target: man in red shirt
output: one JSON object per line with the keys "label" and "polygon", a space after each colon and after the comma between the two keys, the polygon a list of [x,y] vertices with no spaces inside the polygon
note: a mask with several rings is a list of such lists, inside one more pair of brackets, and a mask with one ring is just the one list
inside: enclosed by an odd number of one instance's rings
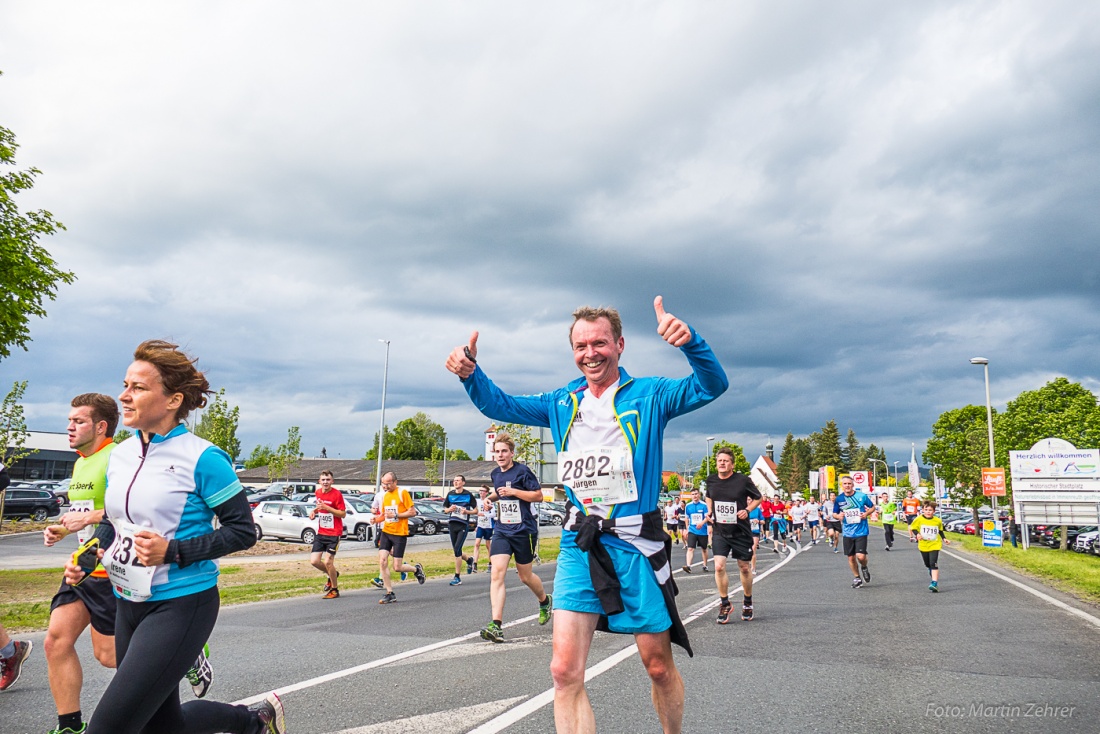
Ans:
{"label": "man in red shirt", "polygon": [[333,486],[333,474],[326,469],[320,473],[316,493],[316,506],[310,512],[310,519],[318,518],[318,532],[312,547],[311,562],[313,566],[327,575],[324,598],[329,599],[339,598],[338,581],[339,572],[336,570],[334,560],[343,531],[343,519],[346,515],[346,506],[341,492]]}

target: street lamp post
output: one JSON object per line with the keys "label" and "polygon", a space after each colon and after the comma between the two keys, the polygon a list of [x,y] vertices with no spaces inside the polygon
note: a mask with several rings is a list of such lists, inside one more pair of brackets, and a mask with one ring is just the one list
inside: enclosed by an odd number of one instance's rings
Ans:
{"label": "street lamp post", "polygon": [[710,472],[710,462],[712,454],[711,451],[711,447],[712,443],[716,438],[712,436],[707,438],[707,461],[705,474],[709,476]]}
{"label": "street lamp post", "polygon": [[898,486],[897,468],[899,463],[901,463],[899,461],[895,461],[893,462],[894,468],[894,472],[895,488],[899,487]]}
{"label": "street lamp post", "polygon": [[447,451],[447,437],[445,433],[443,435],[443,455],[442,482],[443,493],[447,494],[446,485],[446,473]]}
{"label": "street lamp post", "polygon": [[[994,436],[993,431],[992,414],[990,393],[989,372],[988,368],[989,360],[983,357],[970,358],[970,363],[974,365],[982,365],[984,369],[985,390],[986,394],[989,455],[990,460],[989,467],[995,469]],[[999,518],[997,512],[997,500],[995,495],[990,495],[990,499],[994,522],[999,524]]]}
{"label": "street lamp post", "polygon": [[386,349],[384,367],[383,385],[382,394],[380,428],[377,447],[376,493],[380,493],[384,444],[385,410],[387,384],[388,380],[388,360],[391,340],[379,339],[379,341],[385,344]]}
{"label": "street lamp post", "polygon": [[872,484],[875,485],[877,484],[877,474],[875,471],[875,463],[884,463],[884,469],[888,475],[889,473],[889,467],[885,461],[872,458],[869,458],[869,460],[872,464],[872,471],[873,473]]}

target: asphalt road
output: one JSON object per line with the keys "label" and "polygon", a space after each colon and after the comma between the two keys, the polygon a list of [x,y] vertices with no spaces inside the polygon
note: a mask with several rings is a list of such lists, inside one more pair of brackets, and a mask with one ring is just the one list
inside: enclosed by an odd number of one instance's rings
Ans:
{"label": "asphalt road", "polygon": [[[999,579],[972,565],[975,559],[953,550],[941,557],[941,592],[931,595],[916,546],[903,542],[887,555],[876,542],[872,551],[872,584],[854,591],[845,559],[819,544],[785,559],[769,552],[761,553],[753,622],[715,625],[713,574],[677,572],[679,603],[697,654],[675,653],[688,690],[684,731],[852,732],[898,730],[921,732],[1090,732],[1100,730],[1100,611],[1001,570]],[[398,604],[379,606],[377,590],[355,590],[332,602],[318,596],[224,608],[211,641],[216,676],[211,698],[244,701],[273,688],[282,689],[292,733],[545,732],[554,730],[549,669],[552,625],[537,626],[535,599],[510,571],[505,644],[493,646],[476,636],[488,618],[488,574],[465,576],[463,585],[449,588],[446,578],[398,585]],[[658,732],[645,674],[628,637],[598,633],[590,654],[589,688],[600,732]],[[38,633],[35,652],[16,687],[0,696],[0,733],[43,732],[55,726]],[[86,664],[84,709],[91,711],[111,672]],[[543,565],[538,574],[550,582],[554,566]],[[86,641],[81,641],[82,659],[92,660]],[[1012,582],[1048,595],[1049,602]]]}

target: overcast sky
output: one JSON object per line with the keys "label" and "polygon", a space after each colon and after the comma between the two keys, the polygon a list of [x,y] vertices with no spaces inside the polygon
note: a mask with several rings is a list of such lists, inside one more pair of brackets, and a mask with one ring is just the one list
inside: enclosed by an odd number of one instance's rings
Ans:
{"label": "overcast sky", "polygon": [[71,395],[94,390],[116,395],[137,342],[161,337],[182,343],[241,412],[242,451],[284,440],[288,426],[300,425],[306,454],[361,458],[379,426],[385,339],[391,340],[386,418],[390,425],[423,410],[445,426],[452,445],[478,456],[487,424],[443,365],[447,352],[479,329],[479,362],[502,388],[520,394],[557,388],[577,375],[566,338],[571,311],[579,305],[614,305],[623,313],[626,348],[621,362],[633,375],[685,375],[687,361],[655,335],[654,295],[709,340],[729,374],[731,389],[714,404],[673,422],[666,434],[666,468],[705,452],[707,435],[739,442],[753,461],[767,441],[816,431],[830,418],[904,463],[914,442],[919,455],[940,412],[984,400],[982,373],[968,358],[988,356],[994,407],[1061,374],[1100,392],[1100,5],[1078,2],[763,2],[573,3],[188,2],[99,4],[10,0],[0,5],[0,121],[19,136],[19,165],[43,170],[21,208],[47,208],[69,228],[44,244],[77,278],[33,325],[30,349],[0,363],[0,383],[29,379],[25,410],[31,430],[63,431]]}

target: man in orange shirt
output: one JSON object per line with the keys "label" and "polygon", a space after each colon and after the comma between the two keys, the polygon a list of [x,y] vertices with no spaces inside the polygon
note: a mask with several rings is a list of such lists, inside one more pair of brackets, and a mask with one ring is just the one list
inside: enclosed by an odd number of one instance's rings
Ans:
{"label": "man in orange shirt", "polygon": [[[905,516],[907,524],[912,524],[921,510],[921,502],[913,496],[913,491],[908,489],[906,497],[902,502],[902,511]],[[911,534],[910,542],[916,542]]]}
{"label": "man in orange shirt", "polygon": [[382,476],[381,484],[383,493],[381,504],[382,513],[373,517],[372,522],[382,525],[379,552],[380,573],[386,593],[378,603],[383,604],[393,603],[397,601],[392,585],[390,563],[390,557],[393,556],[393,571],[402,572],[413,572],[420,584],[425,583],[425,577],[421,563],[411,566],[403,561],[409,531],[408,518],[417,514],[410,494],[397,486],[396,475],[392,472],[388,472]]}

